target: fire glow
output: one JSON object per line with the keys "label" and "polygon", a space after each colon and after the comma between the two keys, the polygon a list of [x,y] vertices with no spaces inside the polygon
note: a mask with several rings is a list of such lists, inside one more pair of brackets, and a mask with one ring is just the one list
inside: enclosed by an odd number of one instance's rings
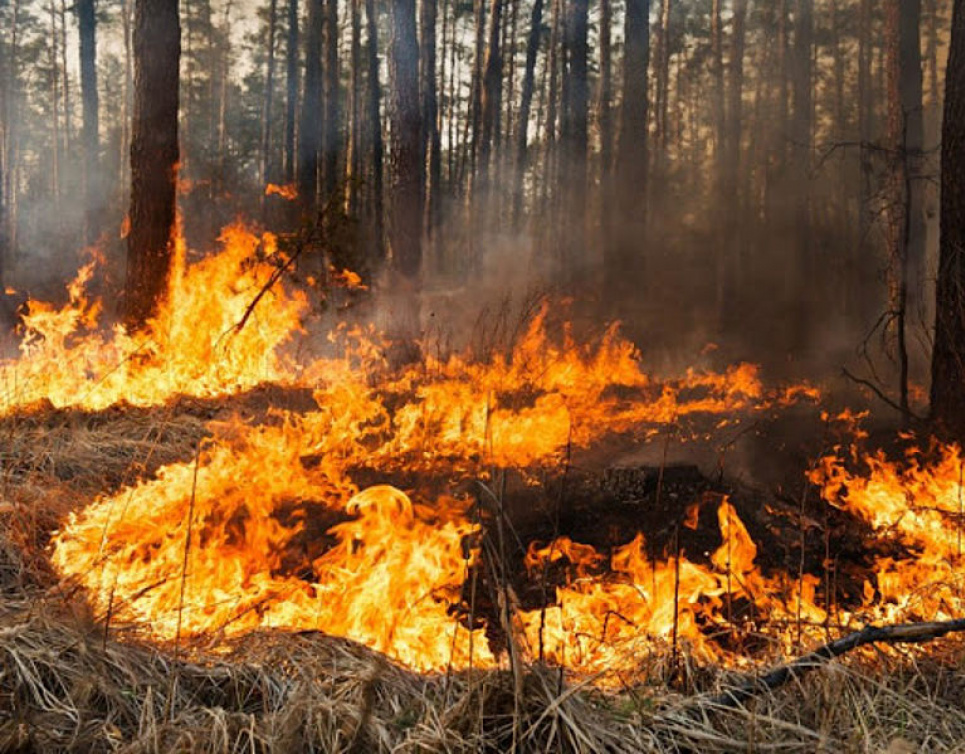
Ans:
{"label": "fire glow", "polygon": [[[235,226],[226,231],[221,253],[189,265],[182,243],[168,301],[144,337],[98,330],[99,306],[83,293],[92,268],[81,270],[63,310],[30,302],[21,358],[0,366],[5,388],[3,411],[24,410],[40,402],[94,409],[116,404],[161,405],[178,396],[227,396],[266,383],[313,388],[315,408],[303,413],[275,410],[259,425],[236,419],[213,424],[195,459],[161,468],[155,477],[100,498],[70,517],[53,541],[52,561],[63,577],[83,586],[96,613],[116,623],[135,623],[155,639],[221,638],[267,627],[316,630],[356,640],[418,671],[498,666],[503,660],[479,622],[466,614],[464,588],[480,558],[481,525],[468,497],[377,485],[361,489],[353,479],[358,468],[434,474],[449,480],[488,479],[492,468],[550,469],[559,466],[568,449],[591,447],[613,433],[647,434],[692,414],[740,415],[815,395],[809,388],[766,391],[752,365],[738,365],[722,373],[690,371],[678,380],[658,381],[642,371],[638,352],[611,327],[594,347],[577,343],[568,331],[551,338],[543,309],[506,354],[431,356],[405,368],[389,368],[380,336],[369,330],[342,328],[331,335],[337,354],[301,365],[283,353],[309,308],[306,296],[277,284],[251,313],[251,300],[279,267],[275,240]],[[746,600],[775,625],[805,625],[814,636],[858,621],[952,617],[965,612],[959,579],[962,465],[957,448],[944,448],[933,466],[915,455],[902,467],[879,456],[828,455],[809,474],[828,501],[867,522],[877,538],[896,538],[914,557],[881,559],[859,605],[829,613],[816,576],[767,575],[756,564],[757,547],[730,501],[719,498],[700,515],[715,515],[723,544],[701,564],[682,554],[653,556],[641,534],[607,555],[565,537],[546,543],[530,543],[525,565],[533,580],[554,564],[564,563],[567,577],[546,606],[532,611],[510,604],[503,629],[527,659],[543,658],[582,674],[633,673],[641,655],[680,641],[701,658],[738,662],[712,636],[727,624],[731,604]],[[771,630],[784,650],[802,638],[788,628]],[[319,517],[328,522],[324,546],[309,542]],[[863,476],[847,470],[864,465]]]}

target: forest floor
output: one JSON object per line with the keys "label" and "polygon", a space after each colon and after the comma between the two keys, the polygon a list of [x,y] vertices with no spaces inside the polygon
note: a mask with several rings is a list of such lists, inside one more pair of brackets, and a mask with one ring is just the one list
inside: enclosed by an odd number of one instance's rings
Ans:
{"label": "forest floor", "polygon": [[563,676],[557,668],[534,665],[518,671],[478,671],[428,675],[414,673],[353,642],[313,632],[258,631],[216,646],[167,646],[144,642],[123,628],[95,621],[81,594],[67,591],[48,563],[49,538],[69,512],[170,462],[190,459],[208,421],[230,412],[256,414],[269,404],[295,408],[309,396],[268,390],[227,401],[177,401],[158,410],[121,406],[93,413],[38,407],[0,420],[0,751],[249,752],[501,751],[538,752],[864,752],[965,751],[965,640],[948,638],[922,649],[884,653],[871,649],[855,652],[736,707],[724,707],[713,697],[744,677],[720,667],[697,666],[684,657],[670,675],[668,657],[650,657],[650,682],[602,692],[588,681]]}

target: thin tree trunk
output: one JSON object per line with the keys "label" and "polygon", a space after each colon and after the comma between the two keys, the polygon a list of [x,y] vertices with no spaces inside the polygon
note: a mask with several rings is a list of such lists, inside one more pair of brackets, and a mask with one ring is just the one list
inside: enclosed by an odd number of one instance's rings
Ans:
{"label": "thin tree trunk", "polygon": [[717,168],[715,177],[717,184],[715,188],[718,195],[715,201],[720,202],[725,194],[725,168],[727,148],[727,127],[725,107],[726,93],[723,56],[723,36],[721,12],[722,0],[712,0],[711,19],[711,62],[713,82],[712,91],[713,112],[716,138],[715,153]]}
{"label": "thin tree trunk", "polygon": [[285,127],[285,163],[284,170],[285,182],[289,184],[294,183],[296,176],[296,125],[299,77],[298,72],[298,49],[299,31],[298,0],[288,0],[286,55],[286,85],[287,89]]}
{"label": "thin tree trunk", "polygon": [[60,47],[61,59],[60,64],[62,73],[63,91],[64,131],[65,162],[69,164],[70,158],[73,153],[72,114],[70,84],[70,76],[68,66],[67,43],[67,9],[66,0],[61,0],[59,13],[60,21]]}
{"label": "thin tree trunk", "polygon": [[324,198],[328,199],[336,189],[338,169],[340,109],[338,62],[338,0],[324,0],[323,33],[323,87],[323,115],[324,121],[321,145],[323,159],[322,170]]}
{"label": "thin tree trunk", "polygon": [[55,7],[53,0],[49,0],[48,6],[50,25],[50,43],[48,49],[48,63],[50,71],[50,94],[52,106],[51,131],[52,136],[51,163],[51,192],[55,200],[54,204],[59,213],[61,189],[61,163],[62,149],[60,123],[60,85],[59,66],[57,56],[59,46]]}
{"label": "thin tree trunk", "polygon": [[368,86],[367,114],[366,123],[368,130],[367,144],[371,150],[372,168],[372,210],[373,234],[375,242],[374,254],[376,262],[381,262],[385,257],[385,234],[384,183],[384,149],[382,133],[382,122],[380,109],[381,95],[378,50],[378,20],[376,14],[375,0],[365,0],[368,48],[367,52]]}
{"label": "thin tree trunk", "polygon": [[322,48],[323,0],[308,0],[309,8],[302,104],[298,144],[298,193],[305,211],[311,214],[316,210],[318,191],[318,176],[322,111]]}
{"label": "thin tree trunk", "polygon": [[426,218],[425,222],[427,237],[430,243],[434,240],[435,233],[441,220],[440,200],[441,196],[441,142],[438,119],[436,52],[437,0],[422,0],[421,11],[422,45],[421,61],[422,71],[422,120],[424,129],[423,142],[428,155],[428,177],[426,199]]}
{"label": "thin tree trunk", "polygon": [[159,301],[166,292],[171,267],[176,197],[176,174],[179,157],[178,130],[180,32],[177,0],[136,0],[134,35],[135,90],[131,155],[131,172],[132,180],[126,292],[126,321],[130,327],[140,328],[156,313]]}
{"label": "thin tree trunk", "polygon": [[866,252],[869,247],[869,236],[871,225],[872,166],[870,145],[873,137],[872,68],[872,0],[860,0],[858,70],[858,127],[860,147],[860,195],[859,218],[860,249]]}
{"label": "thin tree trunk", "polygon": [[530,20],[530,27],[527,42],[525,67],[521,90],[519,118],[516,136],[516,151],[513,198],[514,202],[514,225],[519,228],[522,215],[524,199],[523,192],[523,182],[527,166],[528,132],[535,81],[535,72],[543,20],[544,0],[534,0]]}
{"label": "thin tree trunk", "polygon": [[648,140],[650,29],[649,24],[650,0],[627,0],[625,16],[625,46],[619,138],[616,157],[617,202],[616,227],[611,233],[616,242],[607,248],[608,254],[605,258],[608,289],[614,291],[616,300],[622,302],[625,294],[636,284],[638,272],[642,270],[645,260],[641,257],[642,241],[646,235],[646,203],[648,180]]}
{"label": "thin tree trunk", "polygon": [[78,14],[81,93],[83,110],[82,139],[84,147],[84,174],[85,220],[84,236],[87,243],[91,243],[98,234],[99,228],[98,217],[101,205],[101,193],[99,159],[99,99],[97,85],[96,50],[96,17],[94,0],[78,0],[75,6]]}
{"label": "thin tree trunk", "polygon": [[350,84],[348,94],[349,100],[348,105],[350,122],[349,131],[348,153],[346,161],[345,212],[350,217],[356,217],[359,209],[358,197],[362,170],[362,63],[361,17],[362,11],[362,0],[350,0],[350,27],[351,31],[350,54]]}
{"label": "thin tree trunk", "polygon": [[613,163],[614,129],[612,106],[612,33],[613,17],[612,0],[600,0],[600,27],[599,34],[600,54],[599,85],[597,101],[597,123],[600,141],[599,183],[600,187],[600,226],[605,235],[612,227],[613,198],[612,194],[613,184],[611,172]]}
{"label": "thin tree trunk", "polygon": [[588,74],[588,0],[568,0],[569,12],[566,17],[565,48],[568,61],[568,68],[565,80],[567,91],[563,125],[565,169],[567,194],[565,222],[567,233],[562,246],[564,277],[575,278],[586,244],[587,192],[588,174],[588,113],[589,97]]}
{"label": "thin tree trunk", "polygon": [[126,180],[130,165],[129,161],[131,132],[131,122],[133,103],[133,83],[134,79],[133,64],[132,35],[134,0],[124,0],[122,11],[122,27],[124,46],[125,76],[124,81],[124,96],[121,144],[119,166],[118,185],[126,187],[128,182]]}
{"label": "thin tree trunk", "polygon": [[277,19],[277,0],[270,0],[269,7],[267,54],[265,77],[265,94],[263,104],[261,132],[261,153],[259,183],[261,189],[262,203],[264,207],[264,188],[271,178],[270,162],[271,158],[271,125],[273,117],[274,76],[275,62],[275,43]]}

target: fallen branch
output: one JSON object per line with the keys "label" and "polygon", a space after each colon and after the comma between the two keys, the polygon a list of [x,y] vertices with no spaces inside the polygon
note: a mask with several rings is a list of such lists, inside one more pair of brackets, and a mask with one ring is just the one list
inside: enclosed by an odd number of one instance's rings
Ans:
{"label": "fallen branch", "polygon": [[755,695],[773,690],[825,664],[830,660],[859,647],[874,643],[922,643],[943,637],[950,633],[965,632],[965,618],[941,622],[917,623],[886,626],[870,626],[822,646],[816,650],[787,664],[778,667],[759,677],[748,678],[738,685],[712,697],[704,698],[700,705],[734,708],[739,706]]}

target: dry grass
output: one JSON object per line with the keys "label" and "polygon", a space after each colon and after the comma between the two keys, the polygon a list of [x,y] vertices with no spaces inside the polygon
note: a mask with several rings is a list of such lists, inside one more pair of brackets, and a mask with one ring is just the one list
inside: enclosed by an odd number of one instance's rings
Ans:
{"label": "dry grass", "polygon": [[735,710],[716,707],[704,700],[727,684],[728,673],[706,668],[690,674],[687,693],[671,690],[657,678],[666,664],[656,659],[653,685],[606,694],[546,667],[527,667],[520,680],[508,672],[476,672],[427,677],[411,673],[352,642],[315,633],[258,632],[236,640],[216,653],[202,647],[162,648],[108,636],[74,596],[61,594],[44,556],[48,537],[64,514],[133,474],[148,473],[159,464],[188,457],[205,430],[197,416],[172,412],[149,421],[122,413],[102,424],[26,417],[1,425],[0,526],[0,751],[85,752],[505,752],[864,752],[965,751],[965,647],[958,641],[937,642],[928,653],[876,655],[873,651],[847,657]]}

